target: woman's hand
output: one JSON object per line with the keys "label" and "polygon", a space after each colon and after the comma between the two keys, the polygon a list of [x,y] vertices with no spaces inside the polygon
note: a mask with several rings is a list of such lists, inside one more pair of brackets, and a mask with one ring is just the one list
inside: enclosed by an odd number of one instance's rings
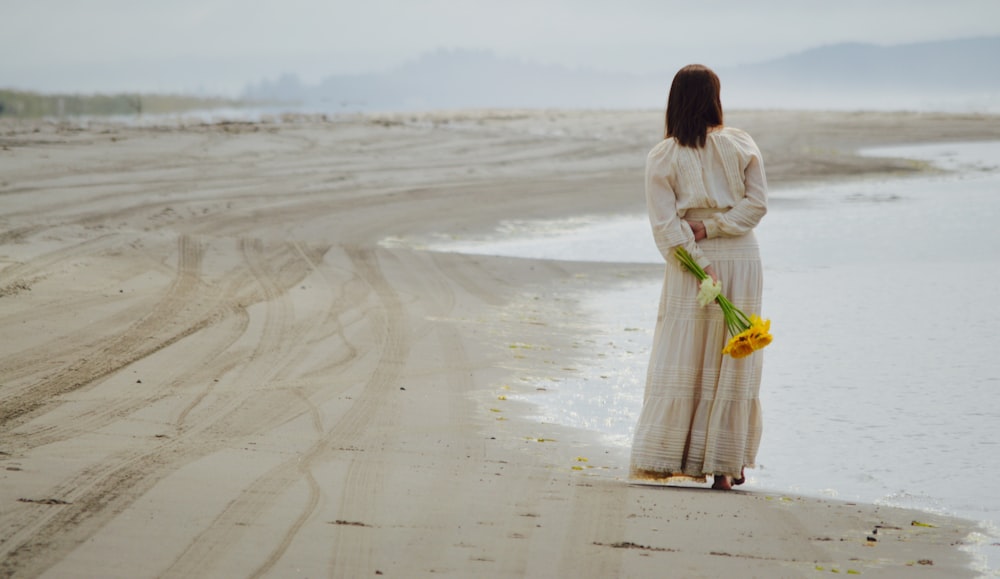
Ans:
{"label": "woman's hand", "polygon": [[685,220],[688,224],[693,232],[694,236],[696,242],[701,240],[707,238],[707,231],[703,221],[699,220]]}
{"label": "woman's hand", "polygon": [[708,265],[708,266],[704,268],[705,272],[710,276],[713,281],[717,283],[719,279],[712,265]]}

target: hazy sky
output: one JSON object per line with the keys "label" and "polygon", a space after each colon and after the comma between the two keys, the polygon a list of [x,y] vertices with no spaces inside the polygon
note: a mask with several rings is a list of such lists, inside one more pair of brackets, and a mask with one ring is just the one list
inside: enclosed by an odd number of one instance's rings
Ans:
{"label": "hazy sky", "polygon": [[501,56],[574,67],[633,72],[671,72],[688,61],[720,66],[763,60],[821,45],[849,41],[894,44],[966,37],[1000,35],[1000,0],[686,0],[505,0],[0,0],[0,87],[79,91],[160,90],[237,94],[248,83],[290,72],[311,83],[328,74],[385,71],[437,48],[487,49]]}

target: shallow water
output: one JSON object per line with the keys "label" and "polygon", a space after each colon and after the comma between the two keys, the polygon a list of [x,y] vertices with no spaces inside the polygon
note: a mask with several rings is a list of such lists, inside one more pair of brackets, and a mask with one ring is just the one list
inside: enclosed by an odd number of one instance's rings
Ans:
{"label": "shallow water", "polygon": [[[987,482],[1000,480],[1000,372],[993,361],[1000,311],[996,306],[1000,284],[1000,143],[937,145],[871,150],[866,154],[931,160],[955,173],[907,179],[880,180],[772,191],[769,213],[757,231],[765,267],[764,316],[771,319],[775,341],[765,352],[762,398],[766,425],[757,469],[749,473],[751,487],[934,510],[1000,525],[1000,499]],[[577,377],[531,399],[539,405],[541,419],[597,431],[624,449],[628,447],[641,402],[659,288],[659,280],[626,280],[617,289],[578,295],[602,353]],[[572,260],[663,263],[651,240],[645,215],[510,224],[501,239],[442,245],[451,251]],[[992,546],[987,554],[993,567],[1000,563],[1000,549]]]}

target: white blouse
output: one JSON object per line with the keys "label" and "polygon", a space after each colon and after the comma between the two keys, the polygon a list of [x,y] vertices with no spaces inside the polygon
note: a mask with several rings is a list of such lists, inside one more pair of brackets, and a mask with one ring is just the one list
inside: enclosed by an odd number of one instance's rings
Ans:
{"label": "white blouse", "polygon": [[703,268],[710,264],[694,240],[694,234],[683,217],[694,209],[692,218],[703,220],[708,238],[744,235],[758,224],[767,211],[767,189],[762,157],[756,144],[747,132],[731,127],[724,127],[708,132],[705,146],[700,148],[683,147],[673,138],[667,138],[655,146],[647,156],[646,177],[646,199],[655,242],[666,260],[673,260],[675,247],[682,245]]}

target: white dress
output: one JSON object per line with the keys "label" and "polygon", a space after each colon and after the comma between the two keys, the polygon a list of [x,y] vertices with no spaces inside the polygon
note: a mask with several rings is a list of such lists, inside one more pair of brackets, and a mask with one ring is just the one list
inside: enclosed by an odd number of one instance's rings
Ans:
{"label": "white dress", "polygon": [[[762,430],[759,396],[763,352],[759,351],[739,360],[720,353],[729,338],[722,313],[717,303],[703,308],[697,304],[698,280],[673,257],[676,246],[683,246],[702,267],[712,264],[723,285],[723,293],[746,314],[761,314],[762,270],[758,247],[753,230],[767,211],[766,181],[760,151],[751,137],[739,129],[725,127],[709,132],[704,148],[683,147],[671,137],[654,146],[647,159],[646,196],[654,240],[667,262],[642,409],[634,437],[630,468],[632,478],[661,480],[682,479],[706,480],[706,475],[720,474],[738,477],[743,467],[754,467]],[[709,237],[697,242],[684,218],[703,220]]]}

